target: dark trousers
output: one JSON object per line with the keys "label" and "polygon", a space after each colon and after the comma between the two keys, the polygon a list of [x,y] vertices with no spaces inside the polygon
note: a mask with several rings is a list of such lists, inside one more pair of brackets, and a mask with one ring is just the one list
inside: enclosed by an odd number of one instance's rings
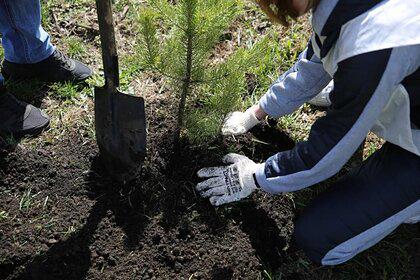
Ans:
{"label": "dark trousers", "polygon": [[307,255],[310,259],[319,264],[328,265],[335,265],[346,261],[362,251],[372,246],[385,237],[401,224],[409,222],[417,222],[420,217],[420,157],[390,143],[387,143],[356,168],[315,199],[298,220],[295,227],[294,239],[297,244]]}

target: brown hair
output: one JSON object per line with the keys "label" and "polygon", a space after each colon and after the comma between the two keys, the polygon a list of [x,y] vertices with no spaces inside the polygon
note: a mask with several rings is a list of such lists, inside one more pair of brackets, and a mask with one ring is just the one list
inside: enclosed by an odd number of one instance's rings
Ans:
{"label": "brown hair", "polygon": [[[293,0],[255,0],[260,7],[273,22],[283,24],[281,25],[288,26],[289,24],[289,19],[295,20],[299,16],[294,8],[292,4]],[[310,7],[314,7],[320,0],[309,0]]]}

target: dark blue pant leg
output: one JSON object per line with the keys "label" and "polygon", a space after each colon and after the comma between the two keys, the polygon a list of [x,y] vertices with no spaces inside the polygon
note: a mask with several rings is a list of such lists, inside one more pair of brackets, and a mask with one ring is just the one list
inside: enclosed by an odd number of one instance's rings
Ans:
{"label": "dark blue pant leg", "polygon": [[355,169],[314,200],[298,220],[295,226],[294,238],[297,244],[307,255],[310,259],[319,264],[328,265],[335,265],[346,261],[358,253],[374,245],[400,225],[409,219],[420,215],[420,157],[390,143],[386,143],[383,147],[371,156],[359,167]]}

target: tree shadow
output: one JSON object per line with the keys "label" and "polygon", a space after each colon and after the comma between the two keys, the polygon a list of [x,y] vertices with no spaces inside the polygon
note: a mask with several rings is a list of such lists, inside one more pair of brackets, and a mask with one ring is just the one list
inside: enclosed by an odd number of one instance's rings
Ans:
{"label": "tree shadow", "polygon": [[246,233],[249,237],[251,244],[254,249],[257,256],[265,268],[274,271],[282,265],[284,257],[283,249],[287,244],[288,241],[286,237],[279,228],[280,225],[271,217],[269,213],[261,207],[258,206],[255,200],[246,200],[246,201],[239,203],[236,210],[232,212],[233,217],[239,221],[241,230]]}
{"label": "tree shadow", "polygon": [[0,135],[0,158],[3,159],[11,152],[13,152],[16,148],[21,140],[21,138],[16,138],[12,136],[4,135]]}
{"label": "tree shadow", "polygon": [[[284,253],[282,250],[288,242],[286,237],[279,228],[278,223],[261,207],[252,199],[237,203],[225,210],[223,206],[217,209],[210,204],[207,199],[200,198],[194,189],[195,185],[199,180],[195,174],[202,167],[221,164],[221,156],[229,152],[229,143],[217,142],[218,148],[214,150],[200,150],[186,149],[180,152],[177,160],[176,169],[171,171],[172,184],[166,184],[165,196],[163,196],[161,225],[165,228],[170,229],[178,226],[181,232],[185,227],[188,231],[188,223],[184,228],[183,215],[188,212],[193,210],[198,212],[201,222],[206,224],[211,234],[223,234],[223,230],[232,219],[241,224],[241,230],[246,233],[261,263],[273,271],[281,266]],[[296,143],[284,133],[276,128],[276,124],[271,123],[271,125],[256,126],[250,134],[236,138],[242,153],[257,161],[263,161],[276,153],[293,148]],[[221,268],[215,267],[212,273],[212,279],[229,279],[231,269],[225,267]],[[199,153],[199,159],[195,154]],[[256,141],[249,139],[257,139]]]}
{"label": "tree shadow", "polygon": [[[256,126],[248,134],[237,137],[221,137],[210,143],[204,147],[191,148],[190,143],[181,143],[180,150],[176,154],[176,158],[171,160],[171,164],[165,167],[162,171],[166,176],[167,180],[161,180],[165,185],[165,193],[160,199],[165,203],[161,203],[163,215],[162,216],[163,226],[168,229],[177,226],[183,214],[190,208],[198,211],[203,218],[203,222],[207,223],[210,228],[219,229],[224,227],[226,221],[219,216],[214,208],[197,194],[194,187],[200,180],[196,175],[197,171],[202,168],[211,166],[224,165],[221,160],[223,156],[231,151],[232,146],[239,150],[247,156],[257,162],[262,162],[276,153],[293,148],[295,143],[289,136],[276,127],[277,122],[273,120],[268,124]],[[171,151],[171,142],[161,144]],[[218,148],[208,149],[208,146]]]}
{"label": "tree shadow", "polygon": [[[221,216],[215,208],[195,193],[194,187],[198,179],[195,174],[197,170],[203,166],[220,160],[220,154],[227,153],[228,147],[221,147],[216,154],[209,150],[193,151],[186,145],[179,159],[175,172],[167,173],[165,169],[165,156],[158,158],[150,157],[150,162],[146,163],[141,178],[125,186],[118,185],[110,179],[98,156],[92,159],[90,170],[84,179],[89,198],[95,201],[83,226],[66,239],[51,246],[48,251],[32,259],[24,265],[24,270],[20,275],[20,279],[84,279],[92,265],[97,262],[91,247],[95,240],[102,220],[111,214],[115,223],[125,233],[124,248],[129,251],[140,248],[145,228],[149,222],[149,218],[159,213],[160,225],[167,230],[176,228],[178,232],[177,238],[183,240],[188,238],[191,228],[188,218],[192,211],[197,211],[202,222],[207,224],[211,234],[218,234],[227,224],[231,219],[240,220],[242,230],[247,234],[258,257],[263,264],[273,269],[278,268],[281,264],[281,250],[284,246],[286,241],[279,231],[279,227],[266,211],[258,207],[254,201],[237,204],[236,209],[229,214]],[[213,279],[221,279],[220,275],[229,280],[230,270],[226,268],[220,269],[214,268]],[[103,256],[106,262],[112,265],[113,259],[106,252]],[[264,156],[279,151],[272,148],[258,155]],[[164,141],[157,143],[169,149],[168,143]],[[283,150],[289,148],[290,141],[288,145],[281,144]],[[200,151],[204,154],[193,154]],[[154,147],[154,151],[161,147]],[[162,160],[162,167],[158,164]],[[283,138],[274,137],[274,140]]]}
{"label": "tree shadow", "polygon": [[0,185],[4,185],[3,180],[4,176],[7,171],[9,164],[8,155],[14,152],[18,146],[21,140],[21,138],[15,138],[11,136],[0,135]]}
{"label": "tree shadow", "polygon": [[213,267],[212,271],[211,272],[211,279],[214,280],[228,280],[232,279],[234,271],[233,270],[231,267]]}
{"label": "tree shadow", "polygon": [[252,147],[252,154],[249,156],[256,161],[264,161],[275,154],[284,151],[292,149],[295,145],[295,143],[286,133],[281,130],[277,129],[277,121],[270,118],[267,124],[257,126],[250,130],[254,144],[250,147]]}
{"label": "tree shadow", "polygon": [[[134,249],[138,244],[148,220],[145,213],[138,211],[144,207],[143,194],[140,188],[133,189],[134,184],[139,184],[138,181],[126,186],[118,186],[113,183],[102,166],[98,157],[93,159],[91,169],[86,179],[86,182],[90,198],[97,200],[90,211],[83,227],[66,239],[51,246],[48,251],[36,257],[25,265],[25,269],[20,278],[25,279],[84,279],[89,269],[92,265],[92,254],[89,247],[94,241],[94,236],[98,229],[99,224],[107,215],[110,210],[114,216],[117,226],[121,228],[127,236],[124,241],[125,247],[129,250]],[[130,191],[130,201],[121,199],[121,193]],[[107,262],[113,262],[113,260],[105,253],[104,257]]]}

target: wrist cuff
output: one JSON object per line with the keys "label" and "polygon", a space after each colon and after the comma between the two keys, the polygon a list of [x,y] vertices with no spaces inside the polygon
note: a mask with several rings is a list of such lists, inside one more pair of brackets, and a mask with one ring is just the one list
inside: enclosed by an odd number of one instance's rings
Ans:
{"label": "wrist cuff", "polygon": [[255,115],[254,112],[251,111],[251,109],[249,109],[244,112],[247,114],[246,123],[246,127],[249,129],[253,127],[261,122]]}
{"label": "wrist cuff", "polygon": [[260,163],[254,173],[255,175],[256,181],[260,187],[260,189],[264,190],[264,191],[272,194],[276,193],[268,186],[266,175],[265,177],[265,163]]}
{"label": "wrist cuff", "polygon": [[279,104],[280,101],[276,102],[275,95],[270,88],[266,93],[266,94],[261,97],[258,103],[262,110],[272,118],[277,119],[285,115],[286,115],[287,111],[284,105]]}

